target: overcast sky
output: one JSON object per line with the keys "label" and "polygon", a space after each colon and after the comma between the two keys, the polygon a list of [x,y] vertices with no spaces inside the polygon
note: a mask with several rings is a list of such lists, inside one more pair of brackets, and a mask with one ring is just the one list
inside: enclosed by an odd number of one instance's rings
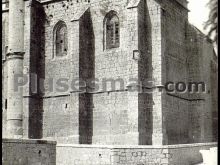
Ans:
{"label": "overcast sky", "polygon": [[208,4],[209,0],[188,0],[189,4],[188,2],[188,7],[190,11],[189,14],[189,22],[196,26],[199,29],[205,33],[206,33],[204,29],[203,30],[204,21],[205,23],[208,19],[209,12],[209,8],[207,6],[207,2]]}

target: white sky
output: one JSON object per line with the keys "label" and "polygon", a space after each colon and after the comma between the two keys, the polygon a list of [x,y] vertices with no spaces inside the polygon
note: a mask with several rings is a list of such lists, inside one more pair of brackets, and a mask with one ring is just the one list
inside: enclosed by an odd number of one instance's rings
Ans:
{"label": "white sky", "polygon": [[208,19],[209,11],[209,7],[208,9],[207,2],[208,4],[209,0],[188,0],[189,4],[188,2],[188,9],[190,10],[189,15],[189,22],[191,23],[203,32],[207,34],[207,32],[203,29],[204,25],[204,21],[205,23]]}

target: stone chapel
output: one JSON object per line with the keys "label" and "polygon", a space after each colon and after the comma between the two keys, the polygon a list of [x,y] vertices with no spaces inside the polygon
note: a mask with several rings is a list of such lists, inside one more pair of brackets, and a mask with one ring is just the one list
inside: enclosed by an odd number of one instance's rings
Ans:
{"label": "stone chapel", "polygon": [[[193,148],[193,144],[210,144],[217,141],[217,57],[214,51],[212,41],[188,21],[187,0],[9,0],[4,0],[2,4],[2,88],[3,138],[10,139],[40,139],[57,142],[56,152],[57,162],[69,164],[74,164],[75,158],[67,158],[63,155],[71,154],[70,150],[65,150],[65,145],[72,146],[78,160],[83,165],[90,164],[83,162],[89,159],[89,155],[97,162],[115,162],[112,164],[119,164],[124,151],[126,156],[125,164],[138,164],[139,159],[135,162],[128,153],[135,151],[138,156],[139,151],[146,154],[155,149],[149,148],[156,146],[176,146],[176,153],[181,150],[177,145],[192,145],[188,148]],[[164,87],[167,82],[181,83],[189,84],[193,82],[199,83],[203,82],[206,86],[205,92],[167,92]],[[95,79],[98,83],[98,91],[89,83],[65,90],[50,89],[51,80],[55,81],[53,87],[59,83],[64,87],[63,81],[81,80],[85,82]],[[103,79],[112,80],[123,80],[123,89],[117,85],[115,88],[109,85],[105,88],[102,83]],[[22,82],[16,80],[17,74],[24,77]],[[131,78],[143,83],[139,84],[130,83]],[[85,154],[85,146],[89,147],[92,151]],[[149,84],[146,80],[150,80],[154,83],[149,88]],[[148,161],[157,161],[152,155]],[[142,92],[150,88],[152,92]],[[22,86],[15,90],[16,85]],[[120,160],[115,157],[121,155]],[[118,155],[114,156],[115,149]],[[187,150],[186,154],[192,152]]]}

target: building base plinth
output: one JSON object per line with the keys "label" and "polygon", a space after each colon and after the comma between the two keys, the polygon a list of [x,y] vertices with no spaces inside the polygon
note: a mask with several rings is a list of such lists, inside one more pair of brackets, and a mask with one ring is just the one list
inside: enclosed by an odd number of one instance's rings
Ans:
{"label": "building base plinth", "polygon": [[151,164],[156,165],[164,164],[162,165],[175,164],[182,165],[191,164],[195,164],[203,162],[201,153],[199,151],[204,149],[208,149],[214,146],[217,146],[217,143],[203,143],[201,144],[185,144],[177,145],[155,146],[128,146],[130,145],[122,146],[116,146],[114,145],[110,146],[102,145],[104,146],[98,145],[81,145],[59,144],[57,146],[57,157],[56,164],[59,165],[70,165],[68,164],[75,165],[135,165],[133,164],[147,165]]}

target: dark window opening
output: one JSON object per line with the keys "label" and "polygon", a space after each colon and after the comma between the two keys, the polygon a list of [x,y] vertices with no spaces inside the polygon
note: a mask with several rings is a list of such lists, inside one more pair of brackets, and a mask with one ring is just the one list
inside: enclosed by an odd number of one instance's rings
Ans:
{"label": "dark window opening", "polygon": [[105,31],[106,31],[105,37],[106,41],[105,40],[106,48],[107,49],[115,48],[119,47],[120,43],[120,32],[119,19],[117,15],[116,16],[115,12],[109,12],[111,13],[107,14],[105,22],[105,29],[106,27]]}
{"label": "dark window opening", "polygon": [[67,55],[68,45],[67,30],[67,28],[64,22],[59,22],[55,30],[55,51],[54,51],[56,54],[56,56],[63,56]]}
{"label": "dark window opening", "polygon": [[7,99],[5,99],[5,109],[7,109]]}
{"label": "dark window opening", "polygon": [[8,46],[5,46],[5,53],[7,56],[8,50]]}

